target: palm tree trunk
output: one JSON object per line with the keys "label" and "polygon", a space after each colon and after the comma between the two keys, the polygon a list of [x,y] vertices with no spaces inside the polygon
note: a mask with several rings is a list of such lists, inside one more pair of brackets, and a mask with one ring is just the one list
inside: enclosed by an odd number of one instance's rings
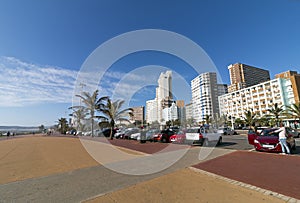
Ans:
{"label": "palm tree trunk", "polygon": [[111,126],[110,139],[113,140],[113,131],[115,123],[113,119],[112,119],[110,123]]}
{"label": "palm tree trunk", "polygon": [[113,126],[111,126],[110,135],[110,140],[113,140]]}
{"label": "palm tree trunk", "polygon": [[92,131],[91,136],[94,137],[94,125],[93,120],[94,122],[93,117],[91,120],[92,124],[91,125]]}

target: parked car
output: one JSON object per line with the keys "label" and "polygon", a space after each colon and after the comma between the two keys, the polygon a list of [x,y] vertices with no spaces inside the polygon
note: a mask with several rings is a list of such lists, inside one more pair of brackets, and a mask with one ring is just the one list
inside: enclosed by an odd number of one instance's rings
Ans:
{"label": "parked car", "polygon": [[205,127],[194,127],[196,128],[191,128],[187,129],[186,134],[186,142],[189,144],[198,144],[207,146],[211,143],[215,143],[219,146],[222,142],[222,133],[218,132],[217,130],[204,128]]}
{"label": "parked car", "polygon": [[181,143],[179,144],[185,143],[186,136],[184,131],[180,130],[179,131],[170,137],[170,142],[175,143]]}
{"label": "parked car", "polygon": [[124,136],[124,134],[127,129],[125,128],[123,129],[121,129],[117,130],[117,131],[114,136],[114,137],[118,139],[122,137],[123,134]]}
{"label": "parked car", "polygon": [[[160,132],[160,130],[158,129],[151,129],[147,131],[145,135],[145,141],[150,141],[150,142],[154,141],[154,136],[158,137],[158,135]],[[137,138],[137,140],[140,140],[141,138],[140,134]]]}
{"label": "parked car", "polygon": [[223,135],[237,135],[237,132],[229,127],[221,127],[223,128],[219,128],[218,131],[220,133]]}
{"label": "parked car", "polygon": [[[273,132],[279,128],[266,128],[268,129],[263,129],[260,133],[256,133],[249,130],[248,135],[248,140],[249,144],[252,144],[257,151],[272,152],[278,152],[278,153],[282,152],[282,149],[279,140],[279,133],[277,133]],[[286,128],[287,136],[287,143],[290,150],[291,151],[296,149],[296,143],[292,133],[289,129],[290,128]]]}
{"label": "parked car", "polygon": [[288,127],[285,128],[292,134],[294,138],[299,138],[300,137],[300,133],[296,130],[292,128]]}
{"label": "parked car", "polygon": [[77,131],[76,134],[78,136],[82,136],[83,134],[83,132],[81,131]]}
{"label": "parked car", "polygon": [[171,129],[164,129],[166,130],[162,130],[159,134],[153,136],[154,141],[158,141],[163,142],[165,143],[170,142],[170,137],[176,133]]}
{"label": "parked car", "polygon": [[126,139],[130,139],[130,136],[135,133],[138,133],[140,130],[137,128],[128,128],[128,129],[123,132],[125,133],[119,134],[121,135],[117,138]]}
{"label": "parked car", "polygon": [[140,139],[141,135],[141,132],[135,132],[137,133],[132,133],[129,137],[129,139],[137,140],[139,136]]}
{"label": "parked car", "polygon": [[[99,132],[95,135],[100,136],[110,137],[111,129],[109,128],[105,128],[107,129],[104,129],[100,132]],[[115,128],[114,130],[113,128],[112,133],[113,138],[116,132]]]}
{"label": "parked car", "polygon": [[252,145],[254,145],[254,141],[257,136],[259,136],[260,133],[264,130],[269,129],[269,127],[256,127],[256,133],[253,128],[249,128],[248,133],[248,143]]}

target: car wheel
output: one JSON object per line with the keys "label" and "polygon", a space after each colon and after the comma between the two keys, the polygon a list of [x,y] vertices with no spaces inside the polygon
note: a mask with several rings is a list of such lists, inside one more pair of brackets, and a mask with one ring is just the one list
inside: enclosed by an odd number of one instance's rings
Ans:
{"label": "car wheel", "polygon": [[221,145],[222,143],[222,137],[220,137],[218,141],[217,145]]}
{"label": "car wheel", "polygon": [[227,135],[227,132],[222,133],[225,135]]}
{"label": "car wheel", "polygon": [[300,133],[299,132],[297,138],[299,138],[300,137]]}
{"label": "car wheel", "polygon": [[162,138],[162,142],[165,143],[167,142],[167,139],[166,138]]}
{"label": "car wheel", "polygon": [[234,132],[233,135],[237,135],[237,132]]}

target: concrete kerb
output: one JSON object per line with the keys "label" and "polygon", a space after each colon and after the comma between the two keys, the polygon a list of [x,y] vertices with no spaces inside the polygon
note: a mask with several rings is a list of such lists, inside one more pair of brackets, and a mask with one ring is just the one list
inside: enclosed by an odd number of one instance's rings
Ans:
{"label": "concrete kerb", "polygon": [[222,176],[209,172],[199,169],[192,167],[187,167],[191,170],[195,172],[204,174],[227,182],[234,185],[242,187],[259,192],[263,194],[263,195],[272,196],[289,203],[300,203],[300,200],[292,197],[288,196],[275,192],[268,190],[252,185],[238,181],[228,178]]}

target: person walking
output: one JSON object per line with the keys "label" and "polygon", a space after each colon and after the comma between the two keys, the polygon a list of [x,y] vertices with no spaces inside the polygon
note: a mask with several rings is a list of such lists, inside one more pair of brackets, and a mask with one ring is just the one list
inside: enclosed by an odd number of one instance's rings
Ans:
{"label": "person walking", "polygon": [[285,128],[283,123],[280,123],[280,128],[277,130],[273,132],[278,133],[279,133],[279,141],[281,145],[282,150],[282,154],[290,154],[290,150],[287,144],[286,139],[286,128]]}

